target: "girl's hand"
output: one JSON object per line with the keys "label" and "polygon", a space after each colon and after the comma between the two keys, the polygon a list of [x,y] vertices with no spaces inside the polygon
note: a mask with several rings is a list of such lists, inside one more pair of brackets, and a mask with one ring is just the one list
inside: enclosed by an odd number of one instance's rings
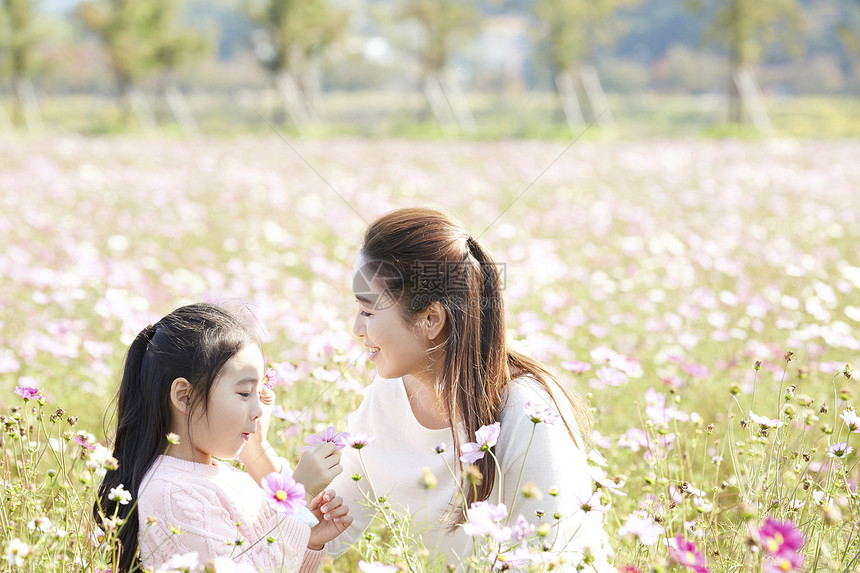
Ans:
{"label": "girl's hand", "polygon": [[304,486],[309,498],[315,498],[336,476],[342,472],[343,468],[340,464],[340,457],[334,444],[330,442],[321,442],[311,446],[303,453],[292,474],[292,478]]}
{"label": "girl's hand", "polygon": [[348,528],[353,521],[353,517],[348,515],[349,507],[343,503],[343,499],[335,494],[335,490],[327,490],[314,497],[308,505],[308,508],[319,521],[317,525],[311,528],[311,532],[308,544],[309,549],[317,551],[322,549],[325,543],[333,539]]}

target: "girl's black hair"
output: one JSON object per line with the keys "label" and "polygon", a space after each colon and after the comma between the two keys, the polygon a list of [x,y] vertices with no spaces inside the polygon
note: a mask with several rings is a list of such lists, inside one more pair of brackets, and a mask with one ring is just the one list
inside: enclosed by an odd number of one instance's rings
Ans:
{"label": "girl's black hair", "polygon": [[[99,488],[93,512],[96,522],[104,528],[104,519],[122,518],[124,522],[116,537],[116,546],[111,549],[118,553],[118,572],[130,572],[137,564],[139,521],[137,502],[142,479],[158,456],[167,450],[170,419],[169,396],[172,383],[177,378],[186,378],[193,387],[189,417],[200,404],[206,410],[211,389],[221,370],[230,359],[250,344],[260,344],[259,338],[249,323],[229,311],[214,304],[200,303],[181,307],[141,331],[129,347],[117,398],[117,426],[114,442],[113,456],[118,462],[117,470],[108,470]],[[124,505],[109,499],[110,491],[121,484],[132,494],[132,502]]]}

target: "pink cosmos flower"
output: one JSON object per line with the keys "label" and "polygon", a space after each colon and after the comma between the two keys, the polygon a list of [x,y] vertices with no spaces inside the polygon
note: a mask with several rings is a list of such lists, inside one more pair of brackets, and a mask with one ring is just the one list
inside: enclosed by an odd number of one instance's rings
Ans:
{"label": "pink cosmos flower", "polygon": [[772,556],[793,553],[802,548],[804,541],[801,533],[791,520],[781,523],[769,517],[765,521],[762,526],[755,530],[751,530],[752,537],[760,542],[765,551]]}
{"label": "pink cosmos flower", "polygon": [[783,422],[777,419],[770,419],[764,416],[760,416],[755,414],[750,410],[748,413],[753,422],[754,422],[765,428],[781,428],[784,424]]}
{"label": "pink cosmos flower", "polygon": [[694,542],[686,540],[681,535],[675,538],[668,540],[668,551],[671,559],[683,566],[697,573],[708,573],[704,556],[697,550]]}
{"label": "pink cosmos flower", "polygon": [[352,433],[347,435],[343,438],[346,444],[354,449],[359,450],[367,446],[375,441],[375,437],[362,433]]}
{"label": "pink cosmos flower", "polygon": [[842,443],[837,443],[830,446],[827,451],[828,457],[843,458],[849,455],[855,449],[852,447],[847,445],[847,442],[840,442]]}
{"label": "pink cosmos flower", "polygon": [[500,570],[505,571],[516,570],[520,570],[525,568],[532,564],[538,565],[546,561],[548,556],[545,553],[533,552],[526,548],[521,546],[509,551],[498,553],[491,553],[485,557],[484,561],[492,565],[494,571]]}
{"label": "pink cosmos flower", "polygon": [[347,446],[347,440],[346,442],[347,432],[338,432],[334,426],[329,426],[318,434],[313,434],[306,437],[305,441],[308,445],[303,447],[303,451],[308,449],[313,445],[324,442],[329,442],[333,443],[338,451]]}
{"label": "pink cosmos flower", "polygon": [[461,449],[463,453],[460,457],[460,460],[466,463],[472,463],[484,457],[485,452],[489,451],[496,443],[500,430],[500,423],[496,422],[492,424],[483,426],[477,430],[475,435],[477,442],[469,442],[463,445]]}
{"label": "pink cosmos flower", "polygon": [[283,383],[283,381],[278,371],[270,367],[266,371],[263,378],[263,386],[267,389],[271,390],[275,385]]}
{"label": "pink cosmos flower", "polygon": [[268,504],[279,513],[294,514],[302,507],[306,505],[305,498],[305,487],[301,484],[294,481],[292,477],[284,476],[277,472],[272,472],[262,480],[262,485],[264,492],[264,496]]}
{"label": "pink cosmos flower", "polygon": [[856,411],[845,409],[840,417],[844,422],[848,428],[850,432],[856,433],[860,433],[860,416],[857,415]]}
{"label": "pink cosmos flower", "polygon": [[688,421],[689,415],[679,411],[673,403],[666,407],[666,396],[658,392],[652,387],[647,390],[645,394],[646,406],[646,413],[651,420],[658,424],[667,423],[675,419],[682,421]]}
{"label": "pink cosmos flower", "polygon": [[601,467],[589,466],[587,470],[592,480],[599,485],[599,486],[616,495],[623,496],[627,495],[619,489],[619,487],[623,487],[623,483],[620,484],[606,476],[606,473]]}
{"label": "pink cosmos flower", "polygon": [[710,372],[706,365],[694,363],[684,363],[680,366],[682,370],[689,375],[694,378],[703,379],[709,377]]}
{"label": "pink cosmos flower", "polygon": [[594,388],[600,389],[608,387],[615,387],[620,386],[627,381],[627,376],[624,372],[608,366],[602,366],[596,373],[596,378],[594,378],[589,381],[589,385]]}
{"label": "pink cosmos flower", "polygon": [[510,527],[503,527],[499,525],[499,522],[507,517],[507,510],[505,504],[500,504],[496,506],[484,501],[474,502],[466,512],[466,522],[463,526],[463,532],[470,537],[483,536],[490,536],[498,542],[505,542],[511,538],[512,532]]}
{"label": "pink cosmos flower", "polygon": [[569,361],[564,361],[560,364],[562,368],[576,374],[581,374],[588,371],[592,368],[592,365],[586,362],[575,360]]}
{"label": "pink cosmos flower", "polygon": [[639,511],[629,515],[624,525],[618,531],[618,535],[623,536],[630,535],[638,538],[642,544],[650,546],[656,544],[665,529],[649,517],[643,512]]}
{"label": "pink cosmos flower", "polygon": [[796,553],[787,553],[783,555],[769,556],[764,563],[764,573],[787,573],[799,570],[803,564],[804,558],[802,554]]}
{"label": "pink cosmos flower", "polygon": [[555,424],[560,418],[560,415],[554,411],[551,407],[543,403],[536,403],[528,400],[523,407],[527,415],[533,423],[537,424],[542,422],[551,425]]}
{"label": "pink cosmos flower", "polygon": [[585,513],[593,512],[600,513],[604,512],[608,506],[603,504],[600,492],[595,492],[585,498],[577,498],[577,504],[581,511]]}
{"label": "pink cosmos flower", "polygon": [[84,448],[91,450],[95,450],[96,446],[88,442],[83,436],[79,435],[74,435],[73,439],[77,444]]}
{"label": "pink cosmos flower", "polygon": [[511,527],[513,542],[519,543],[530,538],[536,532],[536,527],[532,524],[520,513]]}
{"label": "pink cosmos flower", "polygon": [[28,386],[17,386],[15,390],[16,394],[21,397],[25,400],[38,399],[42,398],[39,388]]}
{"label": "pink cosmos flower", "polygon": [[589,353],[592,359],[598,362],[607,362],[616,358],[619,356],[618,353],[613,350],[606,347],[599,347],[594,349]]}

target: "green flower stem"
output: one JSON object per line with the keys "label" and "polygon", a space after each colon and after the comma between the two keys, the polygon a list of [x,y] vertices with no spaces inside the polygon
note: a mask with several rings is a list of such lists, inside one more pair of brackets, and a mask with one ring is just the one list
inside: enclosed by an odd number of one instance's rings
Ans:
{"label": "green flower stem", "polygon": [[[755,371],[753,385],[753,390],[751,406],[751,410],[755,412],[755,404],[757,388],[758,376],[758,370],[756,369]],[[737,401],[736,398],[735,401]]]}
{"label": "green flower stem", "polygon": [[389,515],[383,503],[380,503],[371,478],[364,462],[360,447],[357,451],[363,474],[367,479],[370,490],[371,500],[365,493],[365,498],[381,513],[387,524],[397,544],[403,552],[404,558],[406,559],[410,571],[418,571],[418,566],[415,562],[401,527],[398,526],[398,522]]}
{"label": "green flower stem", "polygon": [[464,516],[465,514],[465,510],[467,510],[466,501],[467,497],[465,491],[462,486],[462,480],[458,479],[453,469],[447,461],[443,455],[442,459],[452,478],[457,487],[463,501],[464,509]]}
{"label": "green flower stem", "polygon": [[[496,481],[499,485],[498,504],[502,504],[504,498],[503,494],[504,490],[504,481],[499,462],[492,449],[488,449],[487,451],[493,459],[496,469],[497,474]],[[519,482],[516,487],[519,488]],[[522,477],[522,471],[520,475]],[[531,445],[531,441],[529,445]]]}
{"label": "green flower stem", "polygon": [[785,362],[782,376],[780,380],[779,391],[777,395],[777,407],[775,419],[779,419],[781,410],[780,407],[782,403],[783,395],[783,385],[785,381],[785,377],[787,372],[788,360],[785,360]]}
{"label": "green flower stem", "polygon": [[[512,499],[516,500],[517,496],[518,496],[522,478],[530,449],[533,441],[534,436],[536,432],[537,423],[533,423],[533,428],[523,461],[516,484],[516,485]],[[511,518],[511,512],[509,511],[507,519],[505,523],[506,527],[509,523]],[[501,479],[501,474],[498,478]]]}

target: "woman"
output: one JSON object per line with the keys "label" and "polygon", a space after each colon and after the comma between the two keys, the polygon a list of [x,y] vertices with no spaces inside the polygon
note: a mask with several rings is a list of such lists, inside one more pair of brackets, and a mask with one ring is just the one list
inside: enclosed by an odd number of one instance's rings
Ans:
{"label": "woman", "polygon": [[[349,418],[349,431],[376,437],[366,448],[344,450],[344,471],[332,484],[351,503],[356,522],[329,548],[335,555],[361,534],[377,512],[363,504],[365,494],[383,495],[392,508],[412,515],[413,529],[425,528],[422,541],[427,549],[441,554],[447,564],[464,567],[463,560],[473,554],[471,530],[459,526],[467,520],[463,510],[476,502],[503,503],[511,517],[497,520],[497,526],[514,525],[520,513],[533,525],[548,524],[552,529],[538,542],[551,548],[548,554],[571,563],[590,562],[588,570],[613,571],[599,513],[579,509],[592,493],[583,437],[590,431],[589,411],[583,401],[538,362],[511,349],[505,339],[505,316],[499,270],[491,255],[458,224],[440,211],[417,208],[392,211],[369,225],[354,271],[354,288],[359,307],[354,326],[376,364],[378,376],[370,386],[360,407]],[[473,460],[480,451],[466,442],[476,441],[476,431],[499,422],[496,445],[470,467],[460,459]],[[547,422],[560,413],[558,423],[535,422],[524,410],[527,404],[548,407]],[[480,436],[496,433],[485,428]]]}

